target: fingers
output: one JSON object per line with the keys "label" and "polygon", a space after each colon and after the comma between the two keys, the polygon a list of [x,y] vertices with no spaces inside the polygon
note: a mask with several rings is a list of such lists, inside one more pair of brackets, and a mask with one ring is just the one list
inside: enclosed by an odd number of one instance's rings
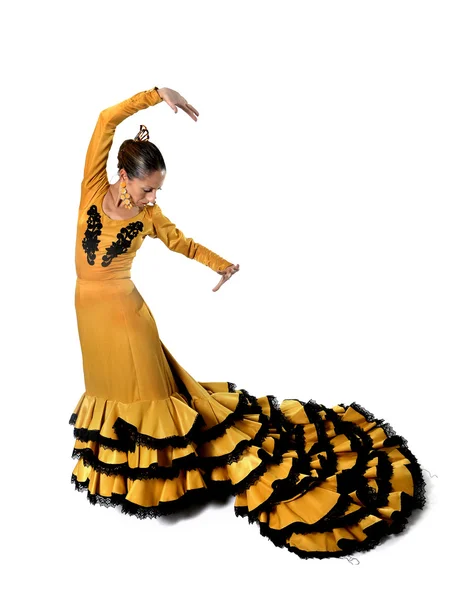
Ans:
{"label": "fingers", "polygon": [[227,279],[228,277],[224,275],[223,275],[221,279],[216,286],[215,286],[212,291],[214,292],[219,290],[222,285]]}
{"label": "fingers", "polygon": [[186,103],[189,109],[193,111],[197,116],[199,116],[199,112],[191,105],[187,103]]}
{"label": "fingers", "polygon": [[196,121],[197,120],[195,116],[193,115],[199,116],[199,113],[197,109],[187,102],[185,98],[182,97],[182,101],[181,104],[176,103],[179,106]]}
{"label": "fingers", "polygon": [[220,274],[223,273],[222,276],[221,280],[219,282],[212,291],[218,291],[223,284],[224,283],[237,271],[231,271],[229,272],[226,270],[222,271],[216,271]]}
{"label": "fingers", "polygon": [[231,265],[226,268],[225,269],[216,271],[219,274],[225,274],[230,273],[232,274],[238,271],[239,269],[239,264],[235,265]]}
{"label": "fingers", "polygon": [[185,112],[195,121],[197,121],[197,116],[199,116],[198,110],[190,104],[181,96],[179,97],[181,98],[174,102],[168,101],[169,106],[170,106],[176,114],[178,111],[177,107],[181,108]]}
{"label": "fingers", "polygon": [[223,278],[215,287],[212,291],[215,292],[219,290],[223,283]]}
{"label": "fingers", "polygon": [[[195,121],[197,121],[197,118],[191,108],[187,108],[191,106],[189,105],[187,103],[185,104],[177,104],[177,106],[178,106],[183,110]],[[195,110],[195,112],[198,116],[199,115],[198,111]]]}

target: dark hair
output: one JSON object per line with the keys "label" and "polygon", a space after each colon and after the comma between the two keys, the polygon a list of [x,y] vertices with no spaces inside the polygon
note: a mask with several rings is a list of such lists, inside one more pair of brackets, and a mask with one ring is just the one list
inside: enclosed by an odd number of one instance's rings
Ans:
{"label": "dark hair", "polygon": [[155,171],[167,170],[163,156],[157,146],[148,140],[143,140],[142,132],[146,130],[146,137],[148,137],[148,132],[142,124],[139,134],[133,139],[128,139],[122,142],[118,152],[118,170],[124,168],[127,174],[130,179],[138,178],[143,179],[151,173]]}

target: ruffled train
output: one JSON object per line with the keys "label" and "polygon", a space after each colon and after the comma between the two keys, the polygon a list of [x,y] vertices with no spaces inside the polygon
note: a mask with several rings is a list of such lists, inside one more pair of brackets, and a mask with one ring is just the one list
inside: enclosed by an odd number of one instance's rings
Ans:
{"label": "ruffled train", "polygon": [[83,393],[70,419],[76,439],[72,456],[77,460],[71,479],[77,490],[85,492],[90,503],[121,507],[122,512],[141,518],[162,516],[217,498],[235,495],[234,513],[255,524],[263,536],[303,558],[337,557],[373,548],[389,535],[403,531],[412,511],[425,505],[425,485],[420,466],[404,438],[396,434],[392,427],[356,403],[328,408],[313,401],[285,400],[279,405],[274,396],[256,397],[228,382],[197,382],[204,394],[174,393],[166,399],[124,404]]}

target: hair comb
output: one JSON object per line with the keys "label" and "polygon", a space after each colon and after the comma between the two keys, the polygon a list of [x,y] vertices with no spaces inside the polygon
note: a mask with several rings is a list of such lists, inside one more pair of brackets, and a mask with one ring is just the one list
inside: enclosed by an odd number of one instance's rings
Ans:
{"label": "hair comb", "polygon": [[140,125],[140,129],[139,133],[135,136],[134,141],[149,141],[149,132],[146,126],[144,125]]}

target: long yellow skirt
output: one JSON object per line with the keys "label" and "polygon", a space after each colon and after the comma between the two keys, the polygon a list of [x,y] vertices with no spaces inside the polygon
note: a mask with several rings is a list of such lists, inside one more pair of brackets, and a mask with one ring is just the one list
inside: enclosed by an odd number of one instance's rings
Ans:
{"label": "long yellow skirt", "polygon": [[274,396],[255,397],[231,382],[197,382],[178,363],[161,341],[153,315],[131,279],[101,280],[92,281],[77,279],[75,301],[86,388],[69,419],[76,439],[72,456],[77,460],[71,479],[77,490],[87,493],[88,501],[106,506],[121,506],[122,512],[141,518],[161,516],[181,510],[192,504],[235,495],[235,514],[258,524],[261,534],[303,558],[337,557],[373,548],[389,535],[403,530],[412,511],[425,505],[425,483],[419,463],[408,447],[406,440],[394,432],[390,425],[355,403],[328,408],[315,402],[286,399],[279,406]]}

